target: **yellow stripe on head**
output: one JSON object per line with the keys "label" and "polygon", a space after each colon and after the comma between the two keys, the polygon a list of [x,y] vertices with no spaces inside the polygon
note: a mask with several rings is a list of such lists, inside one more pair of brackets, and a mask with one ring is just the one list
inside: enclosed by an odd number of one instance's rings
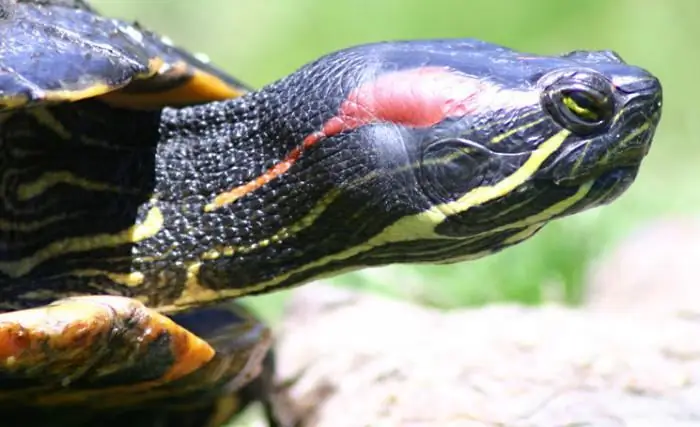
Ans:
{"label": "yellow stripe on head", "polygon": [[[394,243],[426,239],[446,239],[451,237],[441,235],[435,232],[436,227],[446,220],[449,216],[464,213],[473,206],[477,206],[506,195],[525,182],[536,173],[544,162],[560,148],[570,134],[568,130],[562,130],[541,144],[521,167],[509,176],[494,185],[475,188],[457,200],[439,205],[417,214],[401,218],[364,243],[321,258],[281,274],[270,280],[248,286],[244,289],[223,289],[209,295],[203,294],[195,296],[196,301],[192,300],[193,294],[188,293],[173,304],[174,305],[161,308],[165,312],[178,310],[178,306],[186,305],[211,299],[232,298],[257,292],[273,287],[297,275],[333,262],[346,260],[379,247]],[[572,197],[553,206],[542,216],[545,220],[556,211],[562,211],[585,195],[591,187],[584,187]],[[524,225],[528,230],[522,235],[531,235],[536,231],[536,227]],[[343,268],[341,272],[349,272],[361,266]],[[340,274],[339,270],[333,270],[333,275]],[[539,219],[539,216],[532,216],[531,220]],[[315,279],[323,277],[321,272]],[[473,254],[469,257],[478,257],[478,254]],[[323,204],[319,208],[326,208]],[[483,256],[489,252],[482,252]]]}

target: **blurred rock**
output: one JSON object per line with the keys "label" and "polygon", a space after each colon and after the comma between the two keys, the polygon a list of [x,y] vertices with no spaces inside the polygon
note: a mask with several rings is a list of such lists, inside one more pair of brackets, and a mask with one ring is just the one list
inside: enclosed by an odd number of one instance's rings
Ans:
{"label": "blurred rock", "polygon": [[700,323],[672,316],[653,315],[641,316],[611,312],[592,312],[553,306],[530,308],[515,306],[496,306],[445,313],[400,302],[325,286],[313,285],[299,289],[293,296],[281,333],[278,350],[280,378],[290,382],[288,390],[305,427],[426,427],[430,426],[499,427],[652,427],[687,427],[700,425]]}
{"label": "blurred rock", "polygon": [[641,313],[663,313],[689,317],[700,317],[700,218],[667,218],[648,224],[625,240],[611,252],[603,255],[593,267],[587,285],[589,292],[587,304],[591,309],[622,312],[623,311]]}

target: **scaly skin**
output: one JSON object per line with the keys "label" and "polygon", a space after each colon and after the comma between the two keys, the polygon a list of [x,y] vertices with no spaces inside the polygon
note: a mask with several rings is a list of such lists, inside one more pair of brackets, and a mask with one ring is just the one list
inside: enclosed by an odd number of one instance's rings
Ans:
{"label": "scaly skin", "polygon": [[[41,307],[61,297],[107,294],[137,299],[150,309],[176,317],[195,307],[292,286],[354,269],[403,262],[447,263],[486,256],[529,238],[551,220],[612,201],[630,186],[650,145],[660,115],[661,86],[653,76],[607,52],[577,52],[560,57],[528,55],[474,40],[433,40],[376,44],[356,47],[329,55],[260,90],[233,100],[162,111],[119,110],[94,99],[0,116],[0,304],[3,311]],[[206,345],[191,357],[169,345],[156,347],[172,356],[164,372],[195,366],[191,374],[180,378],[159,377],[161,385],[176,394],[184,389],[211,390],[209,403],[221,392],[221,385],[241,374],[240,368],[214,379],[206,375]],[[64,332],[36,340],[50,346],[16,355],[10,364],[49,370],[54,378],[68,377],[85,359],[63,351]],[[133,392],[152,380],[142,373],[136,375],[114,374],[111,384],[127,386],[113,401],[131,409],[137,405]],[[234,348],[253,326],[214,336]],[[138,339],[109,346],[119,354],[139,354]],[[105,392],[102,387],[76,394],[93,408]],[[133,316],[110,302],[112,324],[121,324]],[[164,328],[168,338],[181,336],[187,323]],[[51,316],[41,314],[28,322],[36,332]],[[71,395],[52,381],[45,385],[58,397]],[[98,330],[94,308],[86,311],[85,320]],[[90,371],[79,379],[86,384],[100,376]],[[81,352],[97,339],[74,343]],[[10,322],[0,334],[12,334],[17,325]],[[32,376],[20,370],[21,381]],[[156,350],[139,353],[145,358]]]}

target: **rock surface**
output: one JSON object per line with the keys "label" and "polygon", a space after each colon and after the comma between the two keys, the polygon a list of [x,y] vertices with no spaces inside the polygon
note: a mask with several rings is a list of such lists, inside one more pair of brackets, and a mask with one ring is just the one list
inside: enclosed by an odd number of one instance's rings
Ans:
{"label": "rock surface", "polygon": [[591,309],[622,312],[655,313],[700,318],[700,217],[680,217],[678,218],[664,218],[649,224],[632,234],[612,251],[601,256],[601,260],[592,267],[587,286],[590,291],[587,304]]}
{"label": "rock surface", "polygon": [[700,221],[663,222],[635,235],[597,264],[591,273],[589,307],[575,309],[552,305],[534,308],[511,305],[498,305],[448,312],[441,312],[375,296],[321,285],[303,287],[294,293],[281,333],[278,350],[280,378],[293,381],[287,390],[301,418],[302,427],[435,427],[681,427],[700,426],[700,316],[688,314],[700,313],[700,286],[695,285],[700,259]]}
{"label": "rock surface", "polygon": [[576,310],[553,306],[530,308],[511,306],[492,306],[480,309],[442,313],[396,301],[330,288],[300,289],[292,303],[279,348],[279,372],[284,379],[296,378],[289,391],[304,417],[303,426],[338,427],[383,426],[507,426],[511,427],[634,426],[684,427],[700,425],[700,323],[672,317],[632,315]]}

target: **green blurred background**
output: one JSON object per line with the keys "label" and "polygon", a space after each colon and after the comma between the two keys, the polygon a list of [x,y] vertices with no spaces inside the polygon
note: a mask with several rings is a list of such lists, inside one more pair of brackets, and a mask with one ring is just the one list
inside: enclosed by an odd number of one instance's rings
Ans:
{"label": "green blurred background", "polygon": [[[550,224],[534,238],[501,254],[470,263],[438,267],[397,266],[363,271],[336,278],[332,282],[347,286],[361,287],[441,307],[451,307],[499,301],[517,301],[534,304],[546,299],[576,303],[580,301],[587,267],[624,236],[656,216],[700,212],[700,191],[697,177],[700,160],[700,89],[698,68],[700,64],[700,3],[696,0],[589,0],[584,2],[555,0],[239,0],[92,0],[106,14],[139,21],[148,28],[169,36],[177,43],[210,56],[215,63],[257,88],[289,73],[306,62],[332,50],[370,41],[413,38],[474,37],[530,52],[549,54],[578,49],[614,49],[630,62],[641,65],[659,76],[665,88],[664,114],[657,138],[636,184],[615,204]],[[287,292],[248,300],[268,318],[275,321]]]}

